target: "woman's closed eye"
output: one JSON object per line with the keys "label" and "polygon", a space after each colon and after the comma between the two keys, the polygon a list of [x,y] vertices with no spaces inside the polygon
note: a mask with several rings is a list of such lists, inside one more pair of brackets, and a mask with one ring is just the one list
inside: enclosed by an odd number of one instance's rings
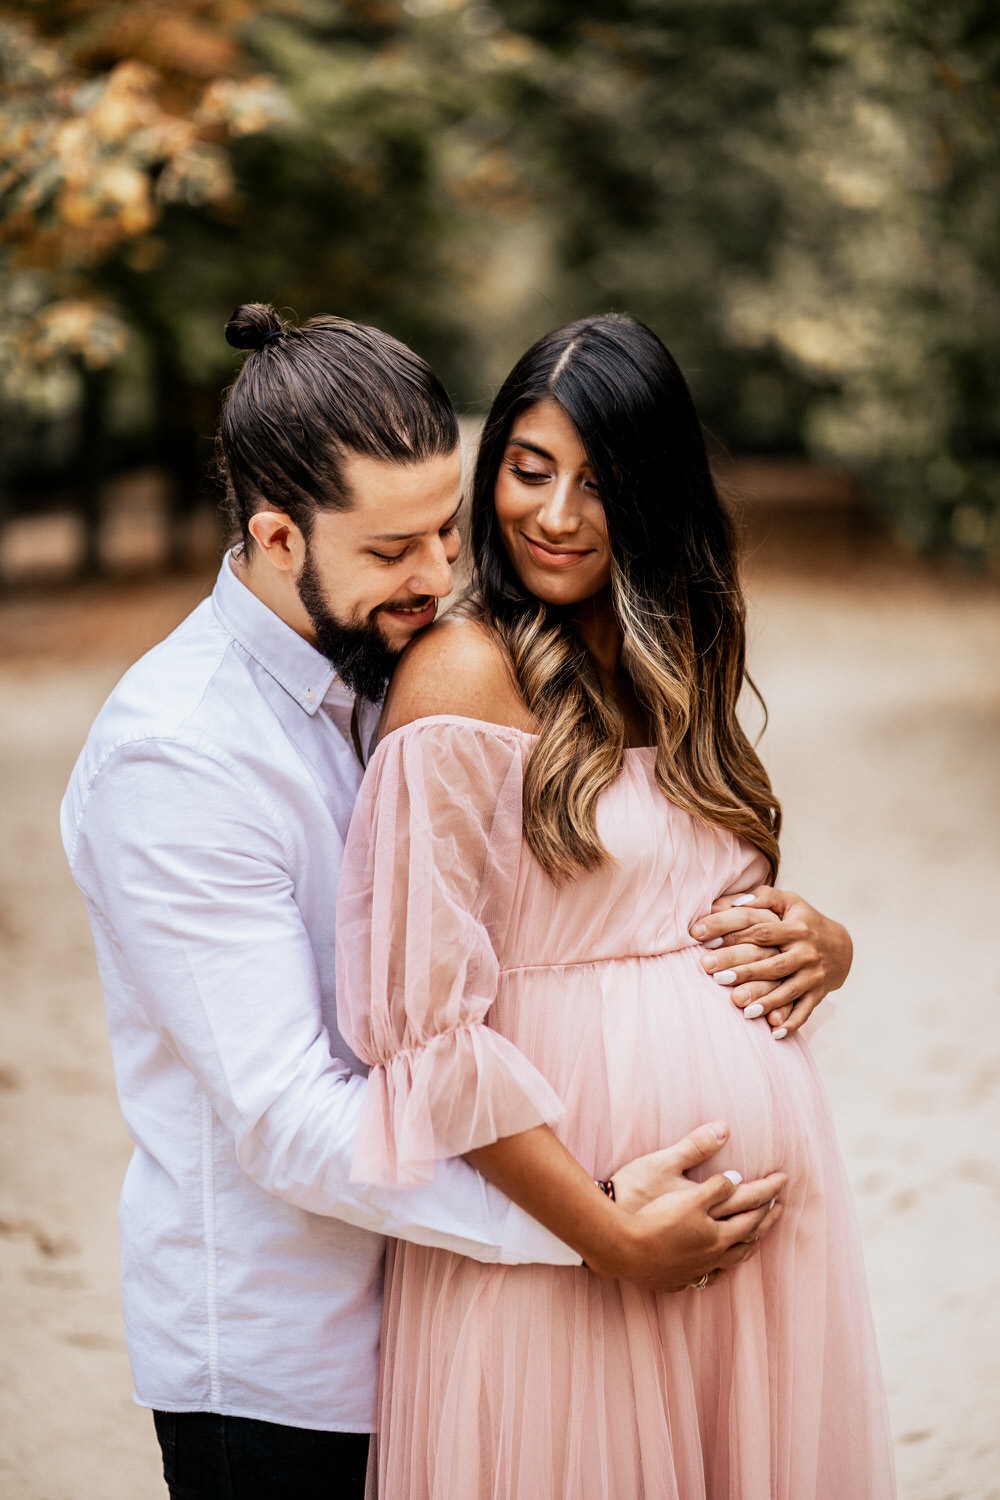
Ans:
{"label": "woman's closed eye", "polygon": [[[514,462],[509,462],[506,466],[509,472],[520,481],[533,487],[554,477],[546,471],[527,469]],[[582,479],[579,486],[593,497],[600,499],[600,492],[596,483],[591,479]]]}
{"label": "woman's closed eye", "polygon": [[512,462],[507,464],[508,471],[520,480],[529,483],[546,480],[552,477],[545,471],[525,469],[516,463]]}

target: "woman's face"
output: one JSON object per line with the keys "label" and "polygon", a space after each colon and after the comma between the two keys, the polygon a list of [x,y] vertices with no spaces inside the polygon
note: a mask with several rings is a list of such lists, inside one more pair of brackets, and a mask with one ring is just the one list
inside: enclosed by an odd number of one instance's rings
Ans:
{"label": "woman's face", "polygon": [[611,558],[604,509],[579,433],[560,405],[550,397],[525,409],[513,422],[495,487],[495,507],[503,544],[524,587],[546,604],[568,606],[588,600],[610,584]]}

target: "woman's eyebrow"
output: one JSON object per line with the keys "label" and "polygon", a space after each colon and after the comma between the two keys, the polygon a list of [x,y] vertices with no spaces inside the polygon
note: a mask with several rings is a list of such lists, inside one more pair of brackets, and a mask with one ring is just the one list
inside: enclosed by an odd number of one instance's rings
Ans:
{"label": "woman's eyebrow", "polygon": [[535,453],[545,459],[551,462],[555,462],[553,455],[539,445],[529,440],[518,437],[513,437],[508,440],[507,448],[518,447],[527,449]]}
{"label": "woman's eyebrow", "polygon": [[[507,449],[516,447],[530,450],[539,456],[553,463],[557,462],[553,455],[539,445],[527,439],[517,437],[513,437],[508,440]],[[593,472],[593,466],[586,458],[581,466],[581,471]]]}

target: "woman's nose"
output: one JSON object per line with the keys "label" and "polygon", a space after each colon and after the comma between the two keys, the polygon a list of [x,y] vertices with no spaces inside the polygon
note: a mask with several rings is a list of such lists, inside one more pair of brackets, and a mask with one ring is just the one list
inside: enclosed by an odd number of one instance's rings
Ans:
{"label": "woman's nose", "polygon": [[576,501],[576,487],[568,480],[564,483],[558,483],[545,493],[538,514],[538,522],[542,530],[552,537],[573,533],[580,528],[580,518],[579,507]]}

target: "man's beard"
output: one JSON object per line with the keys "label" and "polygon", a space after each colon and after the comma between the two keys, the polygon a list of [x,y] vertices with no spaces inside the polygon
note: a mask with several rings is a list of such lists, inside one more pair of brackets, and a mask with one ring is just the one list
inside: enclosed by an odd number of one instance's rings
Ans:
{"label": "man's beard", "polygon": [[309,547],[297,584],[299,597],[308,614],[316,635],[316,646],[334,665],[341,680],[352,693],[373,702],[379,702],[383,696],[402,649],[391,647],[377,623],[377,610],[372,612],[363,625],[342,624],[327,605]]}

